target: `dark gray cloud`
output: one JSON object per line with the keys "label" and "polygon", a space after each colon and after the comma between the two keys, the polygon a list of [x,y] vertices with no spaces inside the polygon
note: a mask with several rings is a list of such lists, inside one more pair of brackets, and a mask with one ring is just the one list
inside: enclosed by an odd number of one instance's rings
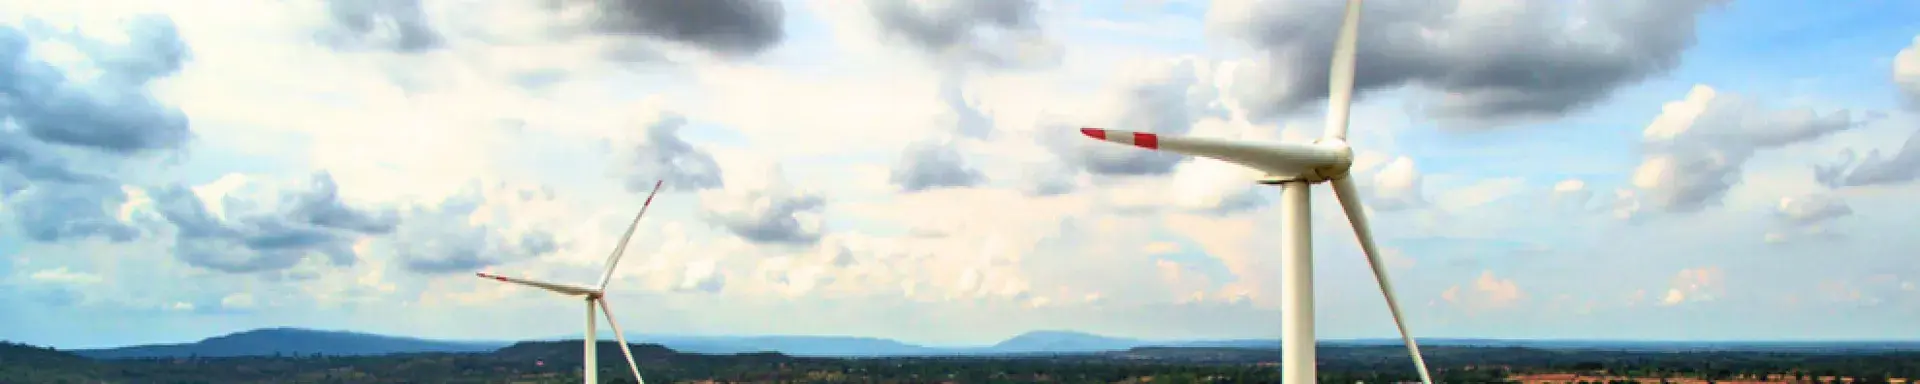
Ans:
{"label": "dark gray cloud", "polygon": [[948,187],[970,187],[985,181],[985,177],[978,171],[968,166],[953,142],[924,141],[910,145],[902,154],[901,159],[894,164],[889,181],[905,192],[916,192],[930,189]]}
{"label": "dark gray cloud", "polygon": [[[185,114],[155,100],[146,89],[149,82],[176,73],[190,55],[170,19],[157,16],[140,16],[124,24],[127,40],[112,43],[93,40],[69,30],[56,29],[30,20],[22,28],[0,25],[0,122],[0,162],[0,197],[21,233],[35,241],[49,242],[96,236],[115,241],[128,241],[140,235],[138,229],[119,220],[118,209],[128,198],[113,176],[115,166],[126,160],[175,150],[193,137]],[[31,55],[35,41],[56,41],[74,46],[98,74],[84,82],[71,81],[62,70]]]}
{"label": "dark gray cloud", "polygon": [[792,190],[783,186],[775,186],[745,191],[726,191],[722,194],[702,197],[704,217],[709,221],[750,242],[767,244],[806,245],[816,244],[822,236],[823,228],[819,214],[826,204],[824,197],[814,193]]}
{"label": "dark gray cloud", "polygon": [[551,202],[555,197],[550,189],[521,189],[489,197],[477,184],[459,194],[435,205],[414,207],[406,216],[406,221],[392,235],[377,241],[375,246],[400,260],[400,266],[408,271],[431,274],[471,272],[495,265],[538,257],[558,250],[561,246],[553,233],[538,229],[515,235],[503,234],[501,229],[485,223],[475,224],[468,220],[493,198],[519,199],[523,202],[539,200]]}
{"label": "dark gray cloud", "polygon": [[69,33],[46,33],[44,38],[74,45],[101,70],[100,76],[83,84],[72,83],[60,70],[31,56],[29,36],[16,29],[0,25],[0,111],[32,138],[50,143],[124,154],[177,147],[191,137],[187,117],[177,109],[166,106],[154,99],[145,88],[149,81],[176,73],[189,55],[170,18],[148,16],[131,19],[126,30],[130,41],[123,44],[108,44]]}
{"label": "dark gray cloud", "polygon": [[1016,66],[1051,65],[1060,60],[1060,47],[1045,38],[1036,22],[1039,7],[1034,0],[958,0],[936,1],[894,0],[867,0],[868,10],[886,36],[900,40],[922,52],[939,59],[982,64],[999,67]]}
{"label": "dark gray cloud", "polygon": [[408,53],[426,52],[444,46],[445,40],[441,33],[432,26],[422,10],[419,0],[327,0],[327,11],[334,24],[316,35],[321,42],[337,49],[374,49]]}
{"label": "dark gray cloud", "polygon": [[772,48],[783,39],[785,11],[782,2],[765,0],[575,0],[593,2],[597,8],[592,30],[602,33],[621,35],[637,35],[696,46],[718,54],[740,56],[757,54]]}
{"label": "dark gray cloud", "polygon": [[47,182],[36,184],[9,201],[8,208],[20,229],[31,241],[52,242],[98,236],[116,242],[131,241],[141,234],[136,228],[120,221],[118,215],[119,204],[127,198],[116,184]]}
{"label": "dark gray cloud", "polygon": [[[1200,75],[1197,59],[1184,58],[1155,64],[1140,78],[1118,89],[1114,96],[1121,102],[1113,114],[1104,119],[1108,124],[1095,126],[1100,128],[1179,135],[1188,133],[1195,122],[1207,117],[1224,117],[1226,112],[1216,103],[1215,88]],[[1161,175],[1170,173],[1185,157],[1166,152],[1146,150],[1088,140],[1079,133],[1083,122],[1044,124],[1039,140],[1041,145],[1050,149],[1071,167],[1100,175]]]}
{"label": "dark gray cloud", "polygon": [[90,183],[107,181],[100,176],[79,173],[71,167],[55,146],[40,141],[20,131],[6,127],[0,127],[0,198],[25,189],[34,181],[45,181],[71,183]]}
{"label": "dark gray cloud", "polygon": [[632,145],[620,153],[616,169],[624,180],[626,187],[629,191],[644,193],[650,191],[656,180],[664,180],[664,189],[680,191],[692,191],[722,187],[724,181],[722,169],[711,154],[692,145],[678,136],[679,129],[686,124],[685,117],[669,112],[664,112],[646,126],[641,141]]}
{"label": "dark gray cloud", "polygon": [[1816,179],[1823,184],[1834,188],[1892,184],[1910,182],[1920,177],[1920,130],[1916,130],[1891,156],[1884,156],[1877,150],[1870,151],[1864,158],[1856,158],[1856,154],[1851,150],[1843,151],[1843,158],[1834,163],[1814,166]]}
{"label": "dark gray cloud", "polygon": [[[1595,104],[1622,87],[1671,70],[1679,64],[1683,51],[1694,44],[1697,16],[1724,0],[1637,0],[1570,2],[1539,1],[1470,3],[1456,0],[1385,0],[1367,2],[1362,19],[1355,86],[1359,92],[1415,84],[1441,93],[1428,107],[1430,116],[1470,120],[1491,120],[1559,115]],[[1234,74],[1234,94],[1255,117],[1275,116],[1324,102],[1328,89],[1327,77],[1331,52],[1345,2],[1333,1],[1261,2],[1249,9],[1213,8],[1210,27],[1239,37],[1264,50],[1267,54]]]}
{"label": "dark gray cloud", "polygon": [[399,221],[392,211],[350,208],[338,200],[336,186],[328,172],[316,172],[307,189],[282,193],[279,204],[247,200],[231,196],[222,197],[223,215],[216,215],[186,186],[175,185],[156,189],[152,196],[157,210],[176,229],[174,246],[175,256],[190,265],[231,273],[271,272],[290,268],[311,254],[324,255],[333,265],[351,265],[357,259],[352,247],[357,236],[385,234],[393,230]]}
{"label": "dark gray cloud", "polygon": [[1869,113],[1867,119],[1857,119],[1847,109],[1821,114],[1809,109],[1771,109],[1737,95],[1725,94],[1704,86],[1697,86],[1682,100],[1667,104],[1666,111],[1648,126],[1644,148],[1648,154],[1633,178],[1635,185],[1645,192],[1642,196],[1655,208],[1671,212],[1691,212],[1718,203],[1728,190],[1739,183],[1742,166],[1757,151],[1815,139],[1856,126],[1877,116]]}

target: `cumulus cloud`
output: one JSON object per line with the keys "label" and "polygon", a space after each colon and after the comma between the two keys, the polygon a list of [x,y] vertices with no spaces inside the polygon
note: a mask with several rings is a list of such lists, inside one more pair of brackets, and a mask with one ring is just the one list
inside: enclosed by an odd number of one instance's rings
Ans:
{"label": "cumulus cloud", "polygon": [[1441,293],[1441,299],[1450,304],[1457,305],[1470,310],[1482,310],[1508,308],[1512,306],[1525,296],[1515,282],[1509,278],[1499,278],[1490,271],[1484,271],[1475,281],[1463,291],[1463,287],[1458,285],[1451,286]]}
{"label": "cumulus cloud", "polygon": [[45,242],[98,237],[120,242],[133,240],[141,234],[137,228],[117,218],[117,208],[127,199],[124,191],[111,183],[101,182],[79,183],[53,182],[41,182],[30,187],[6,200],[6,208],[28,239]]}
{"label": "cumulus cloud", "polygon": [[80,285],[100,283],[103,280],[101,276],[91,273],[71,271],[66,267],[59,267],[57,268],[37,271],[29,275],[28,278],[33,281]]}
{"label": "cumulus cloud", "polygon": [[[41,32],[33,36],[11,27],[0,26],[0,76],[9,79],[10,85],[1,90],[10,100],[4,111],[7,117],[32,138],[51,143],[123,154],[176,147],[191,137],[186,116],[179,111],[154,99],[147,89],[149,83],[177,72],[189,55],[188,47],[181,40],[171,19],[161,16],[142,16],[129,19],[126,28],[127,42],[111,43],[76,33]],[[71,48],[84,57],[80,62],[67,64],[64,71],[36,57],[30,49],[39,44]],[[99,71],[77,79],[73,73]]]}
{"label": "cumulus cloud", "polygon": [[635,192],[645,192],[651,190],[656,180],[664,181],[667,190],[692,191],[723,187],[724,175],[719,164],[710,153],[687,142],[678,135],[679,131],[686,123],[686,119],[677,113],[653,109],[642,120],[643,127],[640,137],[620,152],[617,169],[623,176],[627,190]]}
{"label": "cumulus cloud", "polygon": [[747,241],[766,244],[811,245],[819,240],[824,230],[821,212],[826,205],[825,197],[813,191],[802,189],[787,182],[779,166],[769,165],[756,173],[752,183],[728,183],[725,189],[701,192],[702,215],[710,222]]}
{"label": "cumulus cloud", "polygon": [[1777,229],[1766,234],[1764,240],[1770,243],[1780,243],[1790,241],[1800,237],[1835,237],[1838,233],[1828,232],[1823,224],[1854,213],[1850,206],[1833,194],[1812,194],[1798,197],[1785,197],[1781,198],[1775,212],[1784,224],[1783,228]]}
{"label": "cumulus cloud", "polygon": [[[1436,117],[1482,119],[1561,115],[1602,101],[1617,89],[1674,69],[1694,39],[1698,15],[1723,0],[1635,0],[1598,2],[1370,1],[1361,22],[1355,88],[1361,92],[1413,84],[1439,93],[1427,111]],[[1342,2],[1237,0],[1214,2],[1207,15],[1208,29],[1244,40],[1267,53],[1234,70],[1231,93],[1253,116],[1268,117],[1295,111],[1325,98],[1332,47],[1344,7]]]}
{"label": "cumulus cloud", "polygon": [[[416,18],[410,0],[395,2],[369,2],[349,0],[330,4],[336,20],[323,28],[323,40],[337,47],[374,48],[405,52],[423,52],[444,46],[459,55],[490,55],[489,51],[507,55],[519,63],[548,61],[557,53],[575,62],[559,66],[576,67],[580,61],[621,63],[686,62],[695,55],[741,60],[771,50],[783,40],[786,11],[781,2],[769,0],[730,0],[690,2],[673,0],[574,0],[455,3],[423,2],[424,8]],[[566,69],[548,67],[515,73],[519,76],[555,79],[569,76]],[[371,24],[364,33],[348,26],[360,23]]]}
{"label": "cumulus cloud", "polygon": [[1724,274],[1720,268],[1716,266],[1705,267],[1684,269],[1677,273],[1668,289],[1661,300],[1661,304],[1670,306],[1690,302],[1714,301],[1724,290]]}
{"label": "cumulus cloud", "polygon": [[[1196,121],[1209,117],[1224,118],[1227,112],[1218,102],[1217,91],[1210,82],[1213,71],[1211,63],[1199,58],[1183,57],[1174,59],[1137,62],[1126,69],[1124,85],[1103,96],[1102,116],[1093,120],[1101,128],[1175,135],[1190,133]],[[1060,157],[1068,166],[1099,175],[1165,175],[1185,158],[1170,153],[1096,142],[1080,137],[1078,124],[1043,124],[1038,140]]]}
{"label": "cumulus cloud", "polygon": [[371,248],[391,257],[406,271],[429,274],[474,272],[491,266],[532,259],[558,250],[561,245],[550,227],[560,224],[552,212],[561,212],[553,190],[548,188],[502,184],[486,185],[476,182],[461,192],[436,203],[413,206],[405,215],[405,220],[390,235],[374,240]]}
{"label": "cumulus cloud", "polygon": [[419,0],[326,0],[326,11],[332,22],[315,36],[320,42],[341,50],[375,49],[406,53],[418,53],[444,47],[445,39],[440,32],[434,28],[423,11]]}
{"label": "cumulus cloud", "polygon": [[1814,166],[1815,177],[1819,182],[1832,188],[1855,187],[1904,183],[1920,178],[1920,130],[1916,130],[1891,156],[1884,156],[1877,150],[1869,151],[1865,157],[1857,157],[1853,150],[1845,150],[1838,161],[1827,164]]}
{"label": "cumulus cloud", "polygon": [[1594,192],[1588,187],[1584,181],[1577,179],[1568,179],[1556,183],[1552,188],[1552,200],[1556,206],[1574,210],[1584,210],[1592,199]]}
{"label": "cumulus cloud", "polygon": [[[1208,158],[1193,157],[1174,166],[1168,186],[1174,204],[1187,209],[1216,214],[1228,214],[1247,211],[1264,207],[1269,202],[1259,193],[1265,191],[1255,181],[1262,176],[1260,172],[1248,167]],[[1206,117],[1193,124],[1189,133],[1191,136],[1227,139],[1268,141],[1273,138],[1272,129],[1237,119],[1230,120],[1213,117]],[[1104,145],[1104,143],[1093,143],[1090,145]],[[1120,149],[1139,151],[1131,148]]]}
{"label": "cumulus cloud", "polygon": [[1826,195],[1810,195],[1797,198],[1782,198],[1778,206],[1778,214],[1786,220],[1794,224],[1805,225],[1815,224],[1848,215],[1853,213],[1852,209],[1844,202],[1834,196]]}
{"label": "cumulus cloud", "polygon": [[969,166],[959,151],[955,142],[949,141],[924,141],[910,145],[903,153],[900,160],[895,163],[889,178],[890,182],[906,192],[916,192],[934,188],[975,186],[985,181],[984,175]]}
{"label": "cumulus cloud", "polygon": [[1719,202],[1726,192],[1740,181],[1742,165],[1757,151],[1811,140],[1857,126],[1859,122],[1846,110],[1819,115],[1810,109],[1769,109],[1736,95],[1724,94],[1706,85],[1695,85],[1684,99],[1664,104],[1662,112],[1643,131],[1643,143],[1648,153],[1632,175],[1632,184],[1640,190],[1639,196],[1657,209],[1670,212],[1691,212]]}
{"label": "cumulus cloud", "polygon": [[770,49],[784,38],[785,9],[781,2],[769,0],[729,0],[707,1],[651,0],[571,0],[577,3],[592,3],[594,18],[592,28],[598,32],[623,35],[641,35],[698,47],[721,54],[738,56],[751,55]]}
{"label": "cumulus cloud", "polygon": [[1897,86],[1905,93],[1912,105],[1920,106],[1920,36],[1915,36],[1913,44],[1898,52],[1895,57],[1892,70],[1893,79]]}
{"label": "cumulus cloud", "polygon": [[993,120],[967,99],[963,89],[964,79],[960,73],[952,72],[942,78],[940,88],[940,95],[942,100],[948,107],[951,120],[951,131],[959,136],[977,139],[987,139],[993,132]]}
{"label": "cumulus cloud", "polygon": [[899,41],[941,61],[975,63],[998,67],[1052,65],[1059,61],[1062,47],[1045,36],[1036,20],[1041,8],[1034,0],[866,0],[865,5],[885,37]]}
{"label": "cumulus cloud", "polygon": [[190,265],[230,273],[272,272],[289,268],[311,255],[323,256],[334,265],[351,265],[358,259],[351,246],[360,236],[385,234],[392,231],[398,220],[391,211],[351,207],[338,200],[337,187],[328,173],[316,172],[305,187],[277,185],[271,181],[256,180],[237,174],[231,174],[207,185],[193,188],[177,185],[160,188],[152,193],[157,212],[174,226],[174,251],[176,257]]}
{"label": "cumulus cloud", "polygon": [[144,159],[179,148],[193,137],[186,115],[152,97],[148,84],[177,72],[190,55],[170,17],[145,15],[124,19],[121,39],[103,39],[75,30],[64,30],[29,22],[24,29],[0,25],[0,80],[0,120],[9,124],[0,124],[0,200],[25,234],[32,240],[47,242],[96,236],[124,242],[139,236],[137,229],[116,219],[118,209],[128,198],[113,174],[119,164],[130,159]]}
{"label": "cumulus cloud", "polygon": [[1419,207],[1427,204],[1421,189],[1422,176],[1416,168],[1412,159],[1402,155],[1389,163],[1374,176],[1372,189],[1373,198],[1366,201],[1369,207],[1383,211],[1401,210]]}

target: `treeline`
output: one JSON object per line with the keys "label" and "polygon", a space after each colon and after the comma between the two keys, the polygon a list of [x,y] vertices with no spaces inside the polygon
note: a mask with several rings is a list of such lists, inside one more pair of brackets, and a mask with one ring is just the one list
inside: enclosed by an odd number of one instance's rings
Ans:
{"label": "treeline", "polygon": [[[681,354],[653,345],[635,345],[635,352],[649,383],[710,381],[761,383],[924,383],[928,382],[995,383],[1049,382],[1054,383],[1277,383],[1277,350],[1159,348],[1108,354],[1009,358],[883,358],[849,359],[792,357],[773,353],[733,355]],[[577,342],[525,343],[490,353],[454,353],[340,357],[313,355],[305,356],[92,360],[40,347],[0,344],[0,383],[254,383],[277,382],[326,383],[495,383],[499,382],[556,383],[578,382],[579,353]],[[1876,383],[1888,378],[1920,378],[1920,352],[1837,354],[1734,352],[1667,353],[1545,350],[1522,348],[1437,347],[1426,350],[1436,381],[1456,383],[1503,383],[1519,374],[1580,373],[1589,377],[1698,378],[1713,380],[1771,377],[1853,377],[1856,383]],[[1322,347],[1319,372],[1322,383],[1416,382],[1417,377],[1402,349],[1395,347]],[[623,360],[610,343],[600,349],[600,377],[609,382],[632,382]]]}

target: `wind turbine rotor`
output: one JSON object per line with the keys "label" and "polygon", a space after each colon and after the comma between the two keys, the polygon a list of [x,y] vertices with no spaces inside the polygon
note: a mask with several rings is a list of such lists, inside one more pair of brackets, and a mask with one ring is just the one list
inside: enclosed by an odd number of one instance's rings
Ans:
{"label": "wind turbine rotor", "polygon": [[662,186],[663,181],[656,181],[654,188],[610,255],[604,272],[598,283],[592,288],[501,276],[482,272],[475,274],[479,277],[504,282],[534,287],[568,296],[580,296],[584,298],[587,308],[583,347],[583,379],[588,383],[597,383],[597,340],[595,320],[600,315],[606,316],[608,323],[612,328],[621,349],[637,382],[644,384],[644,379],[640,376],[636,362],[610,310],[606,307],[605,290],[615,271],[618,263],[636,229],[638,224]]}
{"label": "wind turbine rotor", "polygon": [[1282,297],[1283,315],[1283,383],[1300,384],[1315,382],[1310,211],[1310,184],[1331,182],[1336,197],[1346,214],[1380,287],[1396,326],[1424,383],[1433,383],[1416,343],[1408,331],[1369,227],[1357,189],[1349,173],[1353,157],[1347,139],[1352,100],[1361,0],[1349,0],[1331,61],[1327,117],[1324,135],[1311,143],[1259,143],[1090,128],[1082,128],[1082,134],[1094,139],[1148,149],[1210,158],[1248,167],[1266,173],[1259,183],[1281,185],[1283,197],[1280,204],[1285,224],[1281,256],[1285,277]]}

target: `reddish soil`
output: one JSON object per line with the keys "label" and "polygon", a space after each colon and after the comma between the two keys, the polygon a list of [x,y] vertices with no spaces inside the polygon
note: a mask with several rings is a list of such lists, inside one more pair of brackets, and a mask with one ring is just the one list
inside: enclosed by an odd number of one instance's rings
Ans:
{"label": "reddish soil", "polygon": [[[1551,374],[1538,374],[1518,375],[1511,378],[1523,384],[1539,384],[1593,382],[1597,381],[1603,383],[1615,380],[1631,380],[1638,383],[1656,384],[1661,383],[1661,379],[1657,378],[1633,377],[1570,373],[1555,373]],[[1749,378],[1713,381],[1718,384],[1786,384],[1809,383],[1829,383],[1832,377],[1821,377],[1816,381],[1809,380],[1795,381],[1791,375],[1775,375],[1763,380],[1757,380]],[[1665,382],[1675,384],[1707,384],[1707,380],[1696,378],[1668,378]],[[1894,378],[1889,381],[1895,384],[1913,384],[1906,379]],[[1850,378],[1841,378],[1843,382],[1850,383],[1854,381]]]}

